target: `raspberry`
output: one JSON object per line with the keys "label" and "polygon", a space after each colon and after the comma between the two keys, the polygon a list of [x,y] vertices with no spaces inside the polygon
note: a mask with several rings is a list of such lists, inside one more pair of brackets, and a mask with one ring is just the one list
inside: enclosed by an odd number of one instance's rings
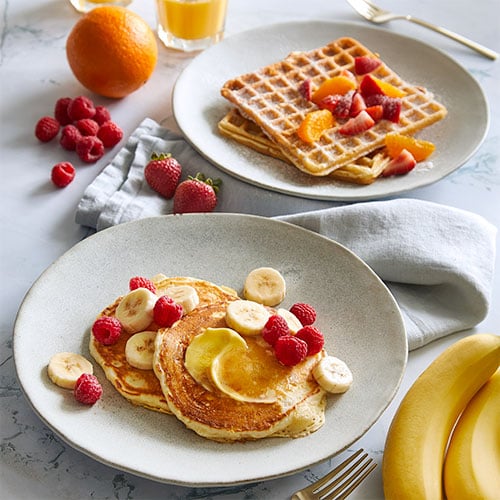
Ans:
{"label": "raspberry", "polygon": [[88,118],[77,120],[74,124],[83,136],[96,136],[99,129],[98,123],[92,119]]}
{"label": "raspberry", "polygon": [[122,331],[122,326],[120,322],[117,318],[110,316],[102,316],[94,322],[92,329],[92,333],[98,342],[104,345],[111,345],[116,343],[121,335]]}
{"label": "raspberry", "polygon": [[154,307],[154,321],[161,327],[169,327],[173,325],[177,320],[181,319],[183,314],[183,310],[182,305],[178,304],[174,300],[167,296],[161,296],[157,301]]}
{"label": "raspberry", "polygon": [[313,326],[310,325],[302,327],[296,334],[295,337],[300,339],[306,342],[308,348],[307,353],[308,356],[316,354],[321,351],[324,345],[324,336],[320,330]]}
{"label": "raspberry", "polygon": [[54,116],[56,119],[62,126],[70,124],[72,121],[68,114],[68,107],[72,100],[73,99],[69,97],[65,97],[57,100],[55,106],[54,112]]}
{"label": "raspberry", "polygon": [[51,179],[54,185],[60,188],[62,188],[66,186],[72,182],[75,176],[75,170],[72,164],[68,162],[61,162],[53,166],[51,173]]}
{"label": "raspberry", "polygon": [[146,278],[139,276],[135,276],[137,277],[132,277],[129,282],[129,287],[130,291],[131,291],[138,288],[146,288],[150,290],[151,292],[156,293],[156,287],[152,281]]}
{"label": "raspberry", "polygon": [[79,96],[74,99],[70,102],[68,106],[67,111],[69,117],[73,122],[84,118],[93,118],[96,112],[93,101],[87,97],[83,96]]}
{"label": "raspberry", "polygon": [[96,106],[95,109],[95,114],[93,118],[99,125],[101,125],[110,120],[111,120],[111,116],[109,111],[106,107],[102,106]]}
{"label": "raspberry", "polygon": [[59,132],[60,126],[59,122],[54,118],[47,116],[40,119],[37,123],[35,129],[35,136],[42,142],[48,142],[55,138]]}
{"label": "raspberry", "polygon": [[286,321],[282,316],[275,314],[269,318],[264,327],[261,333],[265,341],[274,346],[278,338],[284,335],[290,335],[290,330]]}
{"label": "raspberry", "polygon": [[315,322],[316,318],[316,312],[314,308],[310,305],[305,303],[296,303],[290,308],[290,312],[292,312],[299,320],[303,326],[311,325]]}
{"label": "raspberry", "polygon": [[74,125],[70,124],[63,127],[61,134],[60,141],[60,145],[65,149],[73,152],[76,148],[76,144],[81,140],[82,136],[79,130]]}
{"label": "raspberry", "polygon": [[77,142],[76,147],[76,152],[81,160],[86,163],[94,163],[102,157],[104,153],[104,146],[101,140],[94,136],[84,136]]}
{"label": "raspberry", "polygon": [[286,366],[292,366],[297,364],[306,358],[308,348],[306,342],[295,336],[289,335],[285,335],[278,338],[274,346],[275,355],[280,363]]}
{"label": "raspberry", "polygon": [[78,379],[75,385],[74,392],[74,396],[77,401],[84,404],[91,405],[95,403],[99,400],[102,395],[102,387],[95,375],[84,373]]}
{"label": "raspberry", "polygon": [[100,126],[97,135],[101,140],[106,148],[114,147],[123,137],[123,132],[119,126],[114,122],[109,120]]}

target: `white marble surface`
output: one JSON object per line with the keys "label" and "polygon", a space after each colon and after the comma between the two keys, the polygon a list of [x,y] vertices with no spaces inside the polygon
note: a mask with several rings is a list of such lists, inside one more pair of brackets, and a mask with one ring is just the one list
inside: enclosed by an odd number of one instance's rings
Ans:
{"label": "white marble surface", "polygon": [[[82,498],[151,499],[161,498],[262,499],[288,498],[294,490],[305,486],[362,445],[380,464],[387,430],[398,403],[418,374],[448,345],[473,331],[460,332],[411,353],[404,380],[394,401],[370,431],[347,451],[325,463],[288,477],[265,482],[227,488],[191,488],[161,484],[110,468],[67,446],[44,425],[28,405],[17,382],[12,353],[12,332],[17,310],[27,290],[47,266],[89,233],[74,222],[75,208],[85,188],[117,150],[110,151],[98,164],[79,168],[77,178],[69,188],[55,192],[49,181],[50,166],[66,158],[60,148],[39,144],[33,135],[34,125],[39,117],[50,112],[56,99],[64,95],[74,96],[87,93],[73,78],[67,64],[64,50],[66,37],[79,16],[65,0],[0,0],[1,172],[1,275],[2,279],[0,337],[0,436],[1,442],[0,497],[8,499],[78,499]],[[448,39],[403,21],[396,21],[383,28],[418,38],[446,52],[467,69],[482,85],[490,105],[491,121],[489,132],[483,145],[469,161],[453,174],[433,185],[410,192],[407,196],[458,207],[479,214],[500,228],[500,70],[498,61],[493,62]],[[384,7],[407,12],[448,27],[500,52],[500,5],[497,0],[477,0],[473,8],[464,0],[381,0]],[[172,87],[178,74],[193,57],[170,51],[161,46],[158,65],[149,83],[142,89],[122,101],[95,100],[110,107],[114,118],[129,135],[144,117],[148,116],[176,131],[170,100]],[[344,1],[230,0],[227,27],[227,35],[269,23],[310,19],[362,22]],[[325,206],[261,190],[254,212],[265,216]],[[475,331],[500,332],[500,278],[496,274],[491,311]],[[379,466],[351,498],[383,499],[381,473]],[[155,20],[153,0],[135,0],[129,7],[142,15],[153,27]],[[221,208],[238,212],[237,199]],[[467,127],[467,123],[459,123],[456,127]]]}

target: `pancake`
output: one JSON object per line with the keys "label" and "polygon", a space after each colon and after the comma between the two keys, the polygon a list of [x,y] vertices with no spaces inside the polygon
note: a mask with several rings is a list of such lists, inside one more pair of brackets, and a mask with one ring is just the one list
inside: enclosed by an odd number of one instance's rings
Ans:
{"label": "pancake", "polygon": [[[160,384],[153,370],[144,370],[133,367],[126,361],[125,348],[128,339],[133,335],[123,331],[117,343],[107,346],[96,341],[93,335],[90,335],[89,349],[92,356],[101,367],[107,378],[121,395],[133,404],[145,407],[150,410],[166,413],[171,413]],[[207,281],[188,277],[175,277],[167,278],[161,274],[152,279],[157,289],[157,296],[164,295],[166,289],[171,286],[189,285],[196,289],[199,297],[199,306],[189,314],[194,313],[198,308],[202,308],[210,304],[232,300],[236,298],[235,293],[229,289],[225,289]],[[104,309],[99,315],[113,316],[122,298],[118,297],[115,302]],[[158,326],[152,322],[145,330],[158,331]],[[190,315],[186,315],[178,322],[182,322]]]}
{"label": "pancake", "polygon": [[232,398],[214,387],[206,388],[197,383],[186,368],[184,362],[186,350],[194,337],[204,332],[206,328],[223,328],[227,326],[225,320],[226,303],[218,303],[198,309],[170,328],[158,330],[153,368],[160,382],[171,412],[190,429],[201,436],[216,441],[225,442],[254,440],[272,436],[281,437],[301,437],[318,429],[324,423],[325,393],[313,378],[311,371],[321,357],[325,355],[324,351],[309,357],[295,366],[287,367],[278,362],[271,347],[260,335],[244,337],[248,345],[247,351],[234,351],[233,358],[225,361],[224,379],[226,383],[238,386],[238,391],[254,396],[262,394],[272,394],[273,402],[268,403],[241,401]]}

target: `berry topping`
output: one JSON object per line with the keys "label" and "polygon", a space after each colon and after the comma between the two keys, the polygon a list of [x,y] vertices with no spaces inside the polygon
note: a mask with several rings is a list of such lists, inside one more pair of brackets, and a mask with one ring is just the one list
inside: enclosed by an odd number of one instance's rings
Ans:
{"label": "berry topping", "polygon": [[72,121],[76,121],[85,118],[93,118],[96,112],[93,101],[87,97],[83,96],[78,96],[69,103],[67,111],[69,117]]}
{"label": "berry topping", "polygon": [[321,331],[312,325],[302,327],[296,334],[295,337],[304,341],[307,345],[307,355],[310,356],[316,354],[321,351],[324,345],[324,337]]}
{"label": "berry topping", "polygon": [[265,341],[274,346],[278,338],[284,335],[290,335],[290,329],[286,321],[282,316],[274,314],[270,316],[263,329],[261,333]]}
{"label": "berry topping", "polygon": [[164,295],[157,300],[154,307],[154,321],[161,327],[168,327],[172,326],[175,322],[182,318],[183,312],[182,306],[169,297]]}
{"label": "berry topping", "polygon": [[340,134],[349,136],[358,134],[363,132],[371,128],[375,123],[372,117],[364,110],[363,110],[353,118],[350,118],[339,130]]}
{"label": "berry topping", "polygon": [[335,117],[341,119],[348,118],[350,114],[353,100],[354,96],[356,92],[352,90],[343,95],[340,96],[336,105],[333,113]]}
{"label": "berry topping", "polygon": [[129,290],[131,291],[138,288],[146,288],[151,291],[151,292],[156,293],[156,287],[152,281],[147,278],[140,276],[135,276],[130,279],[129,284]]}
{"label": "berry topping", "polygon": [[353,96],[349,113],[350,116],[353,117],[357,116],[362,110],[366,109],[366,105],[364,100],[360,93],[359,92],[355,92]]}
{"label": "berry topping", "polygon": [[95,115],[93,116],[93,120],[94,120],[100,125],[101,125],[110,120],[111,120],[111,115],[109,111],[106,107],[102,106],[95,106]]}
{"label": "berry topping", "polygon": [[122,139],[123,135],[123,131],[114,121],[109,120],[101,125],[97,133],[97,137],[103,142],[105,148],[109,148],[113,147]]}
{"label": "berry topping", "polygon": [[76,145],[82,137],[82,135],[75,125],[70,124],[63,127],[61,134],[60,140],[59,141],[61,146],[65,149],[70,151],[74,151],[76,149]]}
{"label": "berry topping", "polygon": [[68,162],[61,162],[53,166],[51,173],[51,179],[54,185],[60,188],[62,188],[70,184],[73,180],[75,176],[75,170],[72,164]]}
{"label": "berry topping", "polygon": [[77,401],[84,404],[91,405],[95,403],[101,398],[103,390],[101,385],[98,380],[96,376],[88,373],[83,373],[78,379],[75,385],[74,392],[74,396]]}
{"label": "berry topping", "polygon": [[220,179],[205,178],[204,174],[198,173],[195,177],[191,177],[179,184],[175,192],[173,208],[174,213],[210,212],[214,210],[217,203],[217,193],[222,182]]}
{"label": "berry topping", "polygon": [[102,157],[104,153],[104,146],[101,140],[94,136],[85,136],[78,141],[76,145],[76,152],[81,160],[86,163],[94,163]]}
{"label": "berry topping", "polygon": [[366,56],[355,57],[354,64],[355,72],[359,75],[363,75],[372,72],[382,64],[380,60],[372,57]]}
{"label": "berry topping", "polygon": [[300,94],[308,101],[311,101],[312,95],[312,83],[311,79],[307,79],[302,82],[302,83],[299,89]]}
{"label": "berry topping", "polygon": [[278,338],[275,343],[274,346],[275,355],[280,363],[286,366],[292,366],[301,362],[307,355],[308,347],[306,341],[291,335],[285,335]]}
{"label": "berry topping", "polygon": [[55,138],[59,132],[60,126],[59,122],[54,118],[47,116],[40,119],[37,123],[35,129],[35,137],[42,142],[48,142]]}
{"label": "berry topping", "polygon": [[387,165],[382,173],[382,177],[386,177],[394,175],[400,175],[405,174],[412,170],[416,166],[416,161],[412,154],[407,150],[403,149],[401,153],[395,158],[391,159]]}
{"label": "berry topping", "polygon": [[311,325],[315,322],[316,318],[316,312],[313,306],[306,303],[296,303],[290,308],[290,312],[294,314],[303,326]]}
{"label": "berry topping", "polygon": [[116,317],[110,316],[100,316],[94,323],[92,327],[92,333],[98,342],[104,345],[111,345],[116,343],[120,337],[122,332],[122,326],[120,322]]}
{"label": "berry topping", "polygon": [[57,121],[63,126],[71,123],[72,121],[68,114],[68,107],[72,100],[73,99],[69,97],[65,97],[57,100],[55,105],[54,112],[54,116]]}
{"label": "berry topping", "polygon": [[376,122],[380,121],[383,117],[384,111],[384,109],[382,105],[374,105],[366,108],[366,112],[370,115],[375,122]]}
{"label": "berry topping", "polygon": [[181,165],[169,154],[160,153],[162,154],[153,153],[149,162],[146,166],[144,172],[145,178],[150,187],[159,194],[168,199],[173,197],[179,182],[182,171]]}
{"label": "berry topping", "polygon": [[74,124],[81,134],[83,136],[96,136],[99,129],[99,126],[97,122],[92,119],[88,118],[77,120]]}

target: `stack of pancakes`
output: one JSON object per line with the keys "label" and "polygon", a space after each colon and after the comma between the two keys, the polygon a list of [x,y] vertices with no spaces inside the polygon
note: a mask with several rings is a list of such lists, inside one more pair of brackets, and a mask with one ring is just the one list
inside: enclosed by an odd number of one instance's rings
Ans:
{"label": "stack of pancakes", "polygon": [[383,150],[385,137],[388,132],[412,135],[445,117],[447,110],[425,88],[408,84],[383,62],[372,74],[377,78],[403,91],[401,115],[398,124],[382,119],[367,131],[355,136],[345,136],[339,133],[339,122],[324,133],[318,141],[313,144],[302,141],[296,133],[306,114],[318,108],[313,103],[302,96],[299,90],[304,81],[310,80],[313,88],[318,88],[325,80],[340,75],[345,71],[353,72],[355,58],[363,56],[378,57],[355,39],[345,37],[332,42],[325,46],[306,52],[293,52],[283,60],[229,80],[222,87],[221,94],[235,106],[219,123],[219,131],[224,135],[259,152],[286,161],[305,173],[315,176],[328,176],[356,184],[370,184],[381,174],[389,160]]}
{"label": "stack of pancakes", "polygon": [[[274,403],[252,403],[235,400],[215,388],[207,389],[196,382],[186,368],[184,362],[186,349],[194,337],[210,327],[225,327],[225,313],[227,304],[238,298],[235,292],[204,280],[182,277],[169,278],[163,277],[154,279],[158,295],[162,295],[169,286],[189,285],[196,289],[200,300],[199,305],[170,328],[159,328],[153,323],[145,329],[157,331],[153,370],[136,369],[127,363],[124,346],[131,335],[123,332],[118,342],[109,346],[102,345],[90,336],[90,352],[105,372],[106,376],[120,394],[131,402],[151,410],[173,414],[188,427],[203,437],[222,442],[253,440],[272,436],[287,437],[301,437],[313,432],[324,424],[325,393],[313,378],[311,371],[324,351],[292,367],[285,367],[277,361],[272,349],[260,336],[244,338],[249,346],[243,358],[233,360],[230,377],[239,378],[238,370],[243,370],[241,380],[250,380],[262,385],[260,391],[272,390],[276,397]],[[121,297],[102,311],[101,315],[113,316]]]}

